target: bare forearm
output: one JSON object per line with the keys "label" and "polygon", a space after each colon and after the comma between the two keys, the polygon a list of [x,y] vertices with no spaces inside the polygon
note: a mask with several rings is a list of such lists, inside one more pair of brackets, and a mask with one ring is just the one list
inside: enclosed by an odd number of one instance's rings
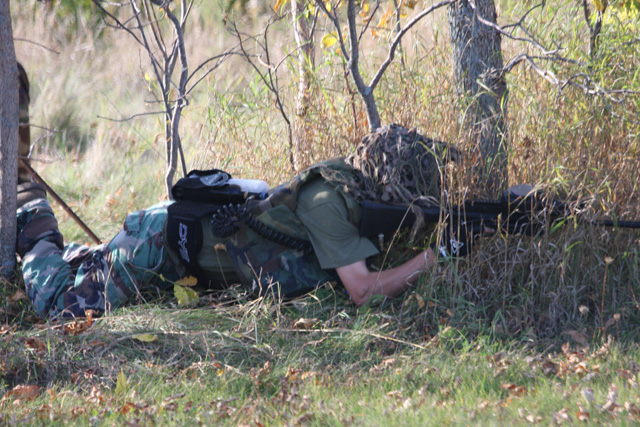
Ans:
{"label": "bare forearm", "polygon": [[337,269],[338,274],[353,300],[357,305],[361,305],[374,295],[382,295],[390,297],[394,297],[399,295],[416,282],[420,273],[430,269],[435,262],[435,257],[432,249],[428,249],[403,264],[392,269],[385,270],[378,272],[372,272],[368,270],[363,260],[348,266],[341,267]]}

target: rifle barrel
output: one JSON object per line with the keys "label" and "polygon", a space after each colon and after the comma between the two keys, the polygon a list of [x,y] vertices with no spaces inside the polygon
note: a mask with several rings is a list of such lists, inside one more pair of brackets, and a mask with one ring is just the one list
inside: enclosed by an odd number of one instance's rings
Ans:
{"label": "rifle barrel", "polygon": [[[521,234],[525,229],[528,234],[535,234],[539,225],[531,222],[529,207],[525,206],[521,209],[517,202],[512,205],[506,202],[499,203],[491,202],[467,202],[463,205],[451,210],[436,207],[432,208],[420,208],[424,216],[425,222],[438,222],[447,214],[464,221],[471,222],[483,222],[495,225],[500,218],[515,231]],[[360,226],[360,235],[364,237],[373,237],[383,233],[392,232],[404,227],[409,227],[415,222],[415,215],[409,206],[387,204],[373,201],[364,201]],[[601,219],[603,220],[587,220],[583,223],[616,228],[640,229],[640,221],[618,221]],[[548,219],[552,221],[562,217],[562,205],[550,206],[559,210]]]}
{"label": "rifle barrel", "polygon": [[75,213],[44,180],[27,162],[20,158],[19,159],[20,163],[29,171],[35,181],[44,186],[48,194],[62,207],[65,212],[71,216],[74,220],[96,244],[100,244],[103,242],[92,231]]}

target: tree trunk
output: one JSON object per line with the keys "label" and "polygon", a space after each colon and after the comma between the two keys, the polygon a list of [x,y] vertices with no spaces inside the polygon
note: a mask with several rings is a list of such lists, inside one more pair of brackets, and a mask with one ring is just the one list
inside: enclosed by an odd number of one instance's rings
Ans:
{"label": "tree trunk", "polygon": [[15,265],[16,221],[17,160],[19,115],[18,114],[18,77],[17,63],[14,49],[9,0],[0,0],[0,59],[0,111],[0,162],[1,166],[0,171],[0,276],[10,276]]}
{"label": "tree trunk", "polygon": [[460,123],[472,146],[472,163],[470,172],[475,194],[497,200],[508,186],[507,173],[507,91],[506,82],[502,73],[503,63],[501,47],[501,36],[497,31],[478,19],[478,15],[485,21],[495,23],[497,17],[494,0],[475,0],[475,12],[468,0],[459,0],[449,6],[449,16],[450,32],[453,50],[453,63],[456,91],[461,103]]}
{"label": "tree trunk", "polygon": [[308,154],[310,142],[309,133],[308,112],[311,96],[311,74],[314,67],[314,43],[312,29],[309,20],[304,13],[308,5],[308,0],[291,0],[291,9],[294,32],[296,42],[298,62],[298,78],[299,78],[296,110],[296,114],[293,125],[293,131],[294,169],[299,170],[306,168],[309,158]]}

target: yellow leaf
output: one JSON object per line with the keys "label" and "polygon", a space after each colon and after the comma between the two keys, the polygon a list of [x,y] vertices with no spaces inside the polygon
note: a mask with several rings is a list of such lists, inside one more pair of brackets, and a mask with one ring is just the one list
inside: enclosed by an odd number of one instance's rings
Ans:
{"label": "yellow leaf", "polygon": [[417,0],[405,0],[403,3],[403,5],[413,10],[417,3]]}
{"label": "yellow leaf", "polygon": [[124,373],[121,369],[117,378],[115,390],[115,394],[119,396],[125,393],[127,388],[128,382],[128,380],[125,373]]}
{"label": "yellow leaf", "polygon": [[327,11],[331,12],[332,10],[332,5],[331,1],[327,1],[325,2],[325,6],[327,10]]}
{"label": "yellow leaf", "polygon": [[181,307],[189,306],[193,304],[198,298],[198,294],[192,289],[176,284],[174,284],[174,295],[178,301],[178,305]]}
{"label": "yellow leaf", "polygon": [[387,10],[384,15],[382,15],[377,25],[377,28],[384,28],[386,27],[389,20],[393,13],[393,11],[390,6],[389,8],[388,6]]}
{"label": "yellow leaf", "polygon": [[198,281],[196,280],[198,279],[192,276],[188,276],[181,279],[176,282],[178,285],[188,287],[192,287],[196,285]]}
{"label": "yellow leaf", "polygon": [[275,12],[278,12],[279,8],[286,4],[288,0],[277,0],[276,5],[274,7]]}
{"label": "yellow leaf", "polygon": [[419,295],[417,294],[415,294],[415,297],[418,303],[419,310],[420,309],[424,309],[425,305],[424,299]]}
{"label": "yellow leaf", "polygon": [[337,34],[335,33],[330,33],[324,35],[321,41],[323,48],[328,48],[334,45],[337,41]]}
{"label": "yellow leaf", "polygon": [[601,12],[604,11],[605,7],[605,1],[607,0],[591,0],[591,1],[597,10],[597,11]]}
{"label": "yellow leaf", "polygon": [[158,340],[158,336],[153,334],[147,334],[138,334],[131,337],[142,342],[153,342],[157,340]]}
{"label": "yellow leaf", "polygon": [[360,16],[364,19],[368,19],[367,18],[370,8],[368,3],[364,3],[361,7],[361,11],[359,12]]}

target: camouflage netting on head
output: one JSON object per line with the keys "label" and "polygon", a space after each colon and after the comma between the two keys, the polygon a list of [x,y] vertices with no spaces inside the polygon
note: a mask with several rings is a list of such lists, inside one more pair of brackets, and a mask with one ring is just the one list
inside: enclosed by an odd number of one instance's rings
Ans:
{"label": "camouflage netting on head", "polygon": [[441,198],[441,168],[449,161],[456,161],[459,155],[457,151],[446,143],[431,139],[419,134],[416,129],[410,130],[395,123],[381,128],[365,136],[353,154],[344,159],[354,170],[354,180],[348,182],[343,175],[333,173],[329,170],[321,170],[323,177],[328,181],[338,185],[358,201],[373,200],[397,204],[410,205],[418,218],[411,232],[412,239],[423,226],[422,214],[416,205],[430,207],[439,206]]}
{"label": "camouflage netting on head", "polygon": [[[448,144],[425,137],[415,130],[409,130],[393,123],[365,136],[354,153],[344,160],[355,169],[355,182],[342,182],[343,188],[360,201],[368,199],[407,205],[416,203],[423,206],[438,206],[440,201],[440,167],[450,160],[456,160],[457,154]],[[331,181],[336,179],[325,177]]]}

